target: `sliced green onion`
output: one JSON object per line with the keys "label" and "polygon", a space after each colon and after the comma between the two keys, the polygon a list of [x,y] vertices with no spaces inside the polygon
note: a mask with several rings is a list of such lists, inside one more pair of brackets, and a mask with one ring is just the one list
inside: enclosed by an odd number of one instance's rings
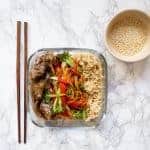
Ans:
{"label": "sliced green onion", "polygon": [[43,99],[44,97],[44,102],[48,104],[49,103],[51,99],[51,95],[49,91],[45,91],[44,95]]}
{"label": "sliced green onion", "polygon": [[76,119],[86,119],[87,118],[87,114],[86,110],[73,110],[73,117]]}
{"label": "sliced green onion", "polygon": [[53,76],[49,78],[53,80],[58,80],[58,77],[57,76]]}
{"label": "sliced green onion", "polygon": [[72,58],[70,54],[67,52],[62,53],[64,54],[59,54],[58,58],[59,56],[59,59],[63,62],[67,62],[65,63],[71,67],[73,67],[74,63]]}
{"label": "sliced green onion", "polygon": [[60,90],[59,88],[56,92],[56,98],[53,105],[52,110],[54,114],[59,113],[63,111],[62,105],[61,96]]}

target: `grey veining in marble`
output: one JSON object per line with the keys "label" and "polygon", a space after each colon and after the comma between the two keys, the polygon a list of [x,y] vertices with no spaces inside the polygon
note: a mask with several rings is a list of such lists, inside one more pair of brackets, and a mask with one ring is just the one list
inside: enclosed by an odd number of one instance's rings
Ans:
{"label": "grey veining in marble", "polygon": [[[132,64],[127,64],[119,61],[112,57],[107,51],[104,44],[104,30],[107,23],[115,13],[123,9],[134,8],[141,9],[150,13],[150,0],[31,0],[0,0],[0,44],[1,48],[0,63],[0,147],[1,150],[83,150],[150,150],[150,68],[150,58],[140,62]],[[17,144],[16,104],[15,73],[16,45],[16,20],[29,21],[29,55],[36,51],[38,49],[45,47],[85,47],[95,49],[103,54],[106,58],[108,65],[108,95],[107,112],[105,116],[98,127],[93,129],[79,128],[38,128],[31,122],[28,115],[28,142],[26,145],[20,144],[22,145]]]}

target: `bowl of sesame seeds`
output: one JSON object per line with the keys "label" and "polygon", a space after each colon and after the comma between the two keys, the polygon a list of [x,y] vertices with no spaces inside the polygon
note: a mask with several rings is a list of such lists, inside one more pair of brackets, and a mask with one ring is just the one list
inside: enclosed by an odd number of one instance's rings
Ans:
{"label": "bowl of sesame seeds", "polygon": [[140,10],[135,10],[131,9],[133,10],[126,10],[122,11],[112,18],[112,19],[108,24],[106,28],[105,37],[105,43],[108,50],[112,55],[121,60],[127,62],[135,62],[143,59],[150,55],[150,17],[147,13]]}

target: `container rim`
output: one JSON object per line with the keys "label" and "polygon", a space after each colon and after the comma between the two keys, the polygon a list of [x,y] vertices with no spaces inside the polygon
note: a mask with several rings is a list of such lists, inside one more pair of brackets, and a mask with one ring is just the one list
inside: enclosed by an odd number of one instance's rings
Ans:
{"label": "container rim", "polygon": [[[28,63],[27,76],[27,89],[26,94],[28,99],[28,111],[30,115],[30,117],[33,123],[38,126],[41,127],[66,127],[64,126],[59,126],[55,125],[57,126],[50,125],[50,123],[48,125],[45,123],[41,123],[35,120],[31,114],[31,111],[33,111],[33,107],[32,110],[29,107],[31,107],[31,104],[30,104],[32,97],[31,99],[31,95],[28,87],[29,85],[29,73],[30,69],[29,69],[31,64],[30,64],[33,57],[37,54],[41,52],[46,52],[50,51],[54,52],[69,51],[69,52],[74,51],[88,52],[94,54],[98,56],[98,58],[102,60],[103,69],[104,77],[104,86],[105,86],[103,90],[104,90],[103,97],[102,96],[103,102],[103,109],[101,113],[102,113],[99,118],[98,116],[98,121],[97,123],[93,125],[89,124],[89,125],[84,124],[85,121],[81,120],[77,120],[82,124],[79,126],[74,125],[76,126],[74,127],[91,127],[95,126],[96,127],[99,123],[99,122],[103,117],[106,112],[107,102],[107,86],[108,88],[107,81],[108,80],[107,73],[107,64],[104,56],[99,52],[93,49],[85,48],[76,48],[66,47],[68,48],[62,47],[64,48],[42,48],[36,51],[33,54],[32,53],[28,59]],[[46,121],[45,119],[45,122],[49,122],[53,121],[54,120]],[[75,126],[71,125],[67,126],[68,127],[73,127]],[[36,114],[35,116],[39,118]]]}

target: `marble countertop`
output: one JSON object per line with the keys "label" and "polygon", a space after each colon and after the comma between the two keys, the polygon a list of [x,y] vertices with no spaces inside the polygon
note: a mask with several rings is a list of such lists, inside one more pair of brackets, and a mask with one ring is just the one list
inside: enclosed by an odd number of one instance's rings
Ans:
{"label": "marble countertop", "polygon": [[[114,14],[120,10],[130,8],[138,8],[150,12],[150,0],[31,0],[6,0],[4,1],[0,0],[0,44],[1,48],[0,63],[1,72],[0,89],[0,149],[3,150],[85,150],[150,150],[150,68],[150,58],[140,62],[131,64],[127,64],[117,60],[108,53],[104,43],[104,32],[105,26]],[[81,47],[94,49],[102,53],[106,58],[108,65],[108,96],[107,111],[105,116],[97,128],[41,128],[37,127],[30,121],[30,117],[28,115],[28,142],[26,145],[22,144],[17,144],[16,104],[16,91],[15,70],[16,48],[16,20],[29,21],[29,55],[41,48],[45,47]],[[23,100],[23,90],[22,92],[22,102]],[[23,58],[21,62],[23,65]]]}

